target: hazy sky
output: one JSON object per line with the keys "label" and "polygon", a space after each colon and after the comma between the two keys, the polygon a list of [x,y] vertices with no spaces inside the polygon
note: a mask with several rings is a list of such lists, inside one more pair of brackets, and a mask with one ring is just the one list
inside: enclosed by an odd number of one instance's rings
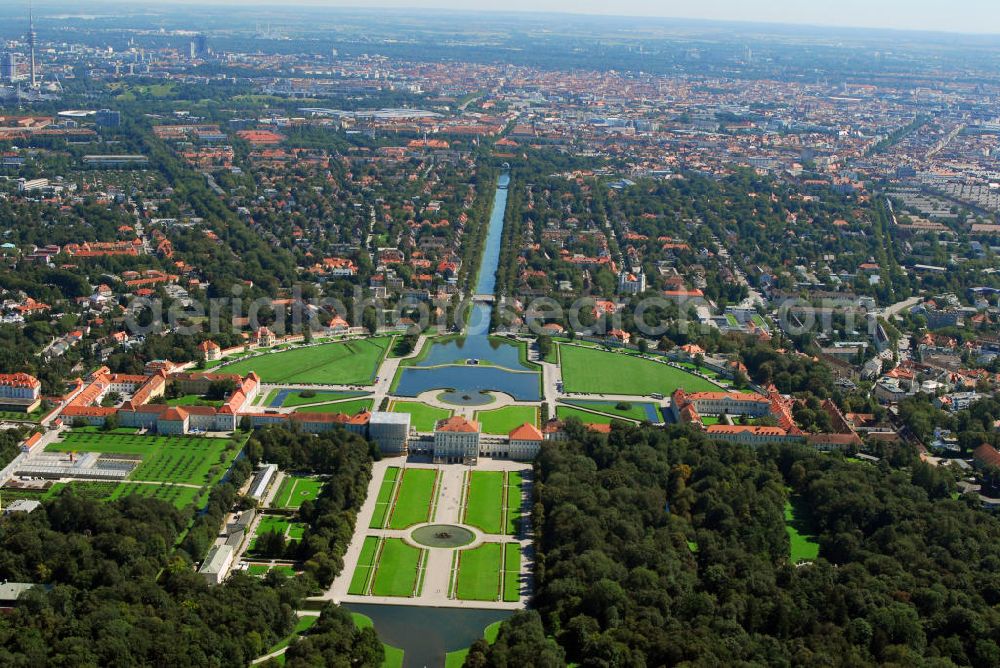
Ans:
{"label": "hazy sky", "polygon": [[416,9],[437,8],[479,10],[538,11],[694,18],[763,22],[802,23],[831,26],[872,27],[1000,34],[1000,0],[629,0],[625,2],[610,2],[606,0],[503,0],[494,3],[481,0],[291,0],[284,2],[269,0],[174,0],[184,2],[242,4],[351,6],[358,7],[402,7]]}

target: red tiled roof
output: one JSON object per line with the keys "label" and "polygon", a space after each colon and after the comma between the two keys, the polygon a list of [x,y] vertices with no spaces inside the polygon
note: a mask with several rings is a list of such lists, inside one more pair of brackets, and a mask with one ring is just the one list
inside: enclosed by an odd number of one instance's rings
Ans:
{"label": "red tiled roof", "polygon": [[[188,418],[188,412],[187,408],[176,407],[171,407],[162,413],[160,419],[167,421],[182,421]],[[196,408],[192,406],[188,408]]]}
{"label": "red tiled roof", "polygon": [[455,416],[438,421],[435,431],[468,433],[479,432],[479,424],[475,421],[470,421],[461,416]]}
{"label": "red tiled roof", "polygon": [[0,385],[12,387],[24,387],[33,388],[40,387],[41,383],[34,377],[26,373],[15,373],[11,374],[0,374]]}
{"label": "red tiled roof", "polygon": [[739,425],[710,425],[707,430],[709,436],[716,434],[731,434],[750,433],[754,435],[771,436],[783,436],[787,435],[787,431],[779,427],[765,426]]}
{"label": "red tiled roof", "polygon": [[529,423],[525,423],[510,432],[509,435],[509,440],[536,441],[543,441],[543,433],[534,425]]}
{"label": "red tiled roof", "polygon": [[973,456],[976,461],[985,466],[1000,467],[1000,452],[990,444],[983,443],[973,451]]}

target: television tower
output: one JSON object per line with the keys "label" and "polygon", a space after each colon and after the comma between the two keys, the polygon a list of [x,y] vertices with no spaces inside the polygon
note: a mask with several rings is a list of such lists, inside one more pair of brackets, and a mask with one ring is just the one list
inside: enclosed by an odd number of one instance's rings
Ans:
{"label": "television tower", "polygon": [[29,30],[27,34],[27,38],[30,52],[30,85],[32,89],[37,88],[36,59],[35,55],[36,41],[36,33],[34,29],[33,22],[32,5],[29,0]]}

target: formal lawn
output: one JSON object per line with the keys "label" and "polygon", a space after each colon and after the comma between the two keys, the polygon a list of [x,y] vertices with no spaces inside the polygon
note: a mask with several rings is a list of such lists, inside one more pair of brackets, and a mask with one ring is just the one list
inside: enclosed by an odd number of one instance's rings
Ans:
{"label": "formal lawn", "polygon": [[309,404],[313,404],[357,398],[363,396],[363,392],[344,392],[322,391],[305,390],[299,391],[293,390],[277,391],[285,394],[275,394],[269,403],[276,401],[279,396],[281,397],[280,407],[295,407]]}
{"label": "formal lawn", "polygon": [[493,410],[477,411],[474,418],[480,423],[482,433],[506,435],[511,431],[525,423],[529,423],[538,426],[538,409],[533,406],[522,406],[514,405]]}
{"label": "formal lawn", "polygon": [[232,441],[222,438],[202,438],[187,436],[168,436],[102,433],[84,433],[75,431],[67,432],[62,440],[48,445],[46,451],[113,454],[141,458],[141,462],[130,476],[130,480],[202,486],[214,483],[225,471],[239,452],[239,447]]}
{"label": "formal lawn", "polygon": [[519,526],[522,513],[522,493],[523,477],[520,472],[509,472],[507,476],[505,534],[510,535],[516,535],[519,531]]}
{"label": "formal lawn", "polygon": [[224,400],[214,400],[208,399],[203,396],[195,394],[189,394],[165,400],[166,404],[170,406],[209,406],[218,407],[223,405]]}
{"label": "formal lawn", "polygon": [[287,518],[273,515],[263,515],[258,523],[248,546],[248,552],[255,553],[257,549],[256,546],[258,539],[265,534],[275,532],[285,537],[288,531],[290,522]]}
{"label": "formal lawn", "polygon": [[378,596],[409,597],[419,593],[415,591],[422,559],[423,550],[409,545],[400,538],[386,538],[383,542],[382,548],[371,589],[371,595]]}
{"label": "formal lawn", "polygon": [[790,499],[785,502],[784,514],[790,545],[790,560],[794,563],[814,560],[818,557],[819,545],[814,536],[809,534],[806,523],[797,507],[797,500]]}
{"label": "formal lawn", "polygon": [[452,416],[452,411],[445,409],[429,406],[420,402],[410,401],[394,401],[390,407],[390,411],[395,412],[411,414],[411,426],[420,432],[433,432],[437,421]]}
{"label": "formal lawn", "polygon": [[315,500],[320,494],[324,481],[320,479],[311,477],[303,477],[292,475],[286,475],[283,479],[278,491],[273,500],[272,506],[276,508],[297,509],[307,500]]}
{"label": "formal lawn", "polygon": [[246,573],[253,576],[262,577],[272,570],[278,572],[287,577],[291,577],[295,575],[295,571],[293,567],[286,565],[254,564],[249,564]]}
{"label": "formal lawn", "polygon": [[354,415],[363,411],[371,411],[373,404],[373,399],[358,399],[296,408],[294,412],[301,413],[341,413],[349,415]]}
{"label": "formal lawn", "polygon": [[252,371],[256,372],[264,383],[278,383],[371,385],[391,339],[386,337],[351,341],[295,348],[242,360],[217,368],[221,372],[245,375]]}
{"label": "formal lawn", "polygon": [[[382,643],[384,651],[384,659],[382,664],[382,668],[402,668],[404,655],[404,650]],[[352,612],[351,616],[356,626],[360,629],[370,628],[374,626],[372,619],[360,613]]]}
{"label": "formal lawn", "polygon": [[380,539],[374,536],[366,536],[364,540],[357,564],[349,586],[348,593],[355,595],[363,595],[367,594],[371,574],[374,567],[379,545]]}
{"label": "formal lawn", "polygon": [[396,484],[400,470],[398,467],[388,467],[385,472],[376,499],[375,508],[368,528],[383,529],[393,498]]}
{"label": "formal lawn", "polygon": [[503,529],[504,475],[503,471],[486,471],[472,470],[469,476],[469,480],[464,518],[464,523],[477,528],[488,534],[501,534]]}
{"label": "formal lawn", "polygon": [[255,531],[255,536],[259,536],[266,533],[275,532],[284,535],[287,531],[289,524],[289,520],[285,517],[273,515],[261,515]]}
{"label": "formal lawn", "polygon": [[503,552],[501,543],[485,543],[476,548],[459,552],[456,591],[456,597],[462,600],[493,601],[498,599],[500,588],[500,581]]}
{"label": "formal lawn", "polygon": [[503,567],[504,571],[503,600],[507,602],[515,602],[519,600],[520,594],[521,552],[521,546],[517,543],[508,543],[504,545],[504,562]]}
{"label": "formal lawn", "polygon": [[626,402],[627,408],[619,409],[620,402],[604,401],[565,400],[566,404],[576,407],[583,408],[609,415],[630,420],[656,422],[660,421],[658,406],[652,403],[638,402]]}
{"label": "formal lawn", "polygon": [[433,499],[436,491],[437,469],[406,468],[403,473],[389,518],[388,529],[403,529],[429,521]]}
{"label": "formal lawn", "polygon": [[557,405],[556,412],[556,417],[561,420],[565,420],[569,418],[575,418],[585,424],[609,424],[619,418],[609,415],[592,413],[569,406]]}
{"label": "formal lawn", "polygon": [[701,391],[716,391],[718,387],[709,381],[668,365],[625,354],[563,344],[560,348],[562,373],[565,392],[593,394],[648,395],[658,393],[669,397],[678,387],[692,392]]}

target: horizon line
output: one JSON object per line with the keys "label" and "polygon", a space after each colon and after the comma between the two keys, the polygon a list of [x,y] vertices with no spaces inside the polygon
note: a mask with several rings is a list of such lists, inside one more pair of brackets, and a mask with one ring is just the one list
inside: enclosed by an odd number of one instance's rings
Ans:
{"label": "horizon line", "polygon": [[[731,19],[620,13],[616,10],[607,12],[542,9],[521,9],[460,8],[447,6],[415,7],[390,3],[375,5],[345,4],[324,5],[321,0],[290,0],[280,3],[270,0],[101,0],[105,3],[157,7],[199,5],[203,7],[229,8],[238,7],[272,7],[276,9],[286,9],[290,7],[332,11],[356,11],[366,13],[380,13],[398,11],[414,14],[427,13],[518,15],[533,16],[567,16],[686,22],[694,23],[767,27],[804,28],[851,31],[880,31],[926,35],[991,37],[1000,37],[1000,30],[989,31],[955,30],[936,28],[895,27],[882,25],[823,24],[807,21],[758,21],[735,18]],[[60,1],[50,4],[60,6],[67,5],[66,10],[80,10],[71,3]]]}

